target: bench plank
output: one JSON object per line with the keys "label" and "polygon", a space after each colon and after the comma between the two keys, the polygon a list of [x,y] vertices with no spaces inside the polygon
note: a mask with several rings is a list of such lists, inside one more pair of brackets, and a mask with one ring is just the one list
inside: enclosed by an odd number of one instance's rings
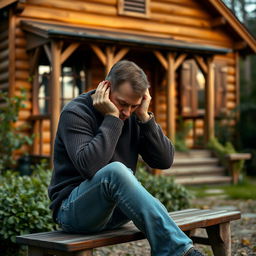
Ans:
{"label": "bench plank", "polygon": [[[72,234],[61,231],[45,232],[25,235],[17,237],[17,243],[25,244],[31,246],[44,248],[66,252],[73,252],[81,250],[90,249],[105,246],[121,243],[129,242],[137,240],[144,239],[145,235],[139,230],[135,226],[132,222],[130,222],[119,229],[104,231],[100,233],[90,234]],[[223,223],[227,223],[233,220],[239,219],[241,216],[239,211],[215,210],[186,209],[188,210],[171,212],[170,215],[180,228],[184,231],[191,230],[197,228],[205,228]]]}

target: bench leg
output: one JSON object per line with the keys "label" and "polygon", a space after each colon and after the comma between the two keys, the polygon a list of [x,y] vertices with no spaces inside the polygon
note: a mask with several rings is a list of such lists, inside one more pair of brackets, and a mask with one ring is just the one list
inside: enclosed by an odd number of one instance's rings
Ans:
{"label": "bench leg", "polygon": [[42,248],[32,247],[33,246],[28,246],[28,256],[48,256],[48,254],[43,251]]}
{"label": "bench leg", "polygon": [[231,239],[230,224],[228,221],[227,223],[223,223],[218,225],[211,226],[206,228],[209,240],[211,244],[214,255],[215,256],[231,256]]}
{"label": "bench leg", "polygon": [[28,249],[28,256],[47,256],[51,255],[60,256],[93,256],[93,249],[90,249],[78,252],[64,252],[53,250],[45,250],[41,248],[33,247],[29,246]]}
{"label": "bench leg", "polygon": [[78,252],[74,252],[70,255],[75,256],[93,256],[93,250],[87,250],[85,251]]}

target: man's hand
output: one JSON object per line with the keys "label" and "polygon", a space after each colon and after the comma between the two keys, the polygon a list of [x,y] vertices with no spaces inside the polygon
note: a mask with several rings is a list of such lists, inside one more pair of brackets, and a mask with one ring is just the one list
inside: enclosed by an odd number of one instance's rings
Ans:
{"label": "man's hand", "polygon": [[91,96],[93,100],[93,106],[100,112],[104,115],[111,115],[115,116],[119,118],[119,111],[117,107],[111,102],[109,97],[110,91],[110,82],[105,80],[105,81],[100,82],[94,94]]}
{"label": "man's hand", "polygon": [[150,104],[151,98],[150,94],[148,89],[147,89],[144,95],[140,106],[135,110],[135,114],[136,114],[140,121],[145,122],[149,120],[150,119],[150,115],[148,113],[148,109]]}

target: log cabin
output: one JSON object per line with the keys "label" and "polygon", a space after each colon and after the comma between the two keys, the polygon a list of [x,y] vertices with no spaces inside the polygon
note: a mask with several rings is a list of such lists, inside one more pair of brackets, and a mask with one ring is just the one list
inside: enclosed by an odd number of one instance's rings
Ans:
{"label": "log cabin", "polygon": [[228,123],[224,120],[239,104],[239,58],[256,53],[256,40],[247,29],[221,0],[75,0],[71,2],[67,0],[0,0],[0,89],[8,92],[9,96],[19,95],[22,88],[26,89],[25,107],[20,110],[17,125],[25,125],[24,134],[36,134],[33,146],[25,146],[15,152],[16,159],[25,151],[35,155],[52,156],[53,144],[61,110],[68,101],[82,93],[97,87],[98,83],[103,80],[113,64],[122,59],[132,60],[142,67],[146,73],[151,84],[150,91],[152,96],[151,109],[166,135],[174,141],[179,130],[179,119],[191,123],[191,128],[186,137],[186,143],[189,148],[205,148],[206,143],[214,134],[214,128],[217,123],[233,126],[237,118],[236,114]]}

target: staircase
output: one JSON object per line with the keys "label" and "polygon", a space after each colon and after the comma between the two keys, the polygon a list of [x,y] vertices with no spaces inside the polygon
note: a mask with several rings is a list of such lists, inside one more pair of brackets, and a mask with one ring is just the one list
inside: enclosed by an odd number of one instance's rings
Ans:
{"label": "staircase", "polygon": [[161,173],[167,176],[174,176],[176,182],[180,184],[187,185],[218,184],[231,183],[232,177],[226,175],[225,169],[220,164],[218,159],[212,155],[211,151],[207,150],[191,150],[185,153],[183,152],[176,152],[173,165],[170,169],[162,170]]}

